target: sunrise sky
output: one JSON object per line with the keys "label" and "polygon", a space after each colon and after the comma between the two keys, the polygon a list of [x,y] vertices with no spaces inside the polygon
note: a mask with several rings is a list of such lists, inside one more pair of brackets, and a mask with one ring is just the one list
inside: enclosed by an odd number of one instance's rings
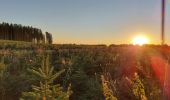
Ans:
{"label": "sunrise sky", "polygon": [[[161,10],[161,0],[1,0],[0,5],[0,22],[16,23],[19,24],[33,26],[42,29],[43,32],[47,31],[53,34],[54,42],[58,44],[59,43],[67,43],[88,44],[112,44],[131,43],[132,39],[137,35],[140,34],[144,35],[148,37],[151,43],[160,43],[160,32],[161,14],[160,16]],[[166,43],[170,44],[170,38],[168,41],[168,37],[170,37],[170,4],[167,0],[166,11]]]}

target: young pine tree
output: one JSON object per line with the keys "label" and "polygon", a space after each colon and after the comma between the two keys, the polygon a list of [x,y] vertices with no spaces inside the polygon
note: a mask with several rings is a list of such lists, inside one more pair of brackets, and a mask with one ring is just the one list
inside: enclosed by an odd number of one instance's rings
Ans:
{"label": "young pine tree", "polygon": [[32,86],[32,92],[24,92],[23,94],[23,98],[21,100],[50,100],[69,100],[69,96],[71,95],[71,88],[70,90],[71,84],[68,88],[68,91],[67,92],[63,92],[63,88],[58,84],[54,85],[53,82],[59,75],[65,71],[66,70],[62,70],[56,73],[53,73],[53,67],[50,66],[49,61],[49,56],[45,57],[47,58],[44,57],[41,68],[37,69],[39,70],[30,69],[30,72],[34,74],[39,77],[40,82],[39,86]]}
{"label": "young pine tree", "polygon": [[117,99],[114,95],[113,97],[113,92],[108,86],[108,80],[107,82],[102,74],[101,77],[103,89],[103,93],[105,97],[105,100],[117,100]]}
{"label": "young pine tree", "polygon": [[134,76],[135,80],[134,78],[134,83],[132,89],[134,95],[137,100],[147,100],[147,98],[145,94],[145,90],[144,86],[139,77],[137,73],[136,72]]}

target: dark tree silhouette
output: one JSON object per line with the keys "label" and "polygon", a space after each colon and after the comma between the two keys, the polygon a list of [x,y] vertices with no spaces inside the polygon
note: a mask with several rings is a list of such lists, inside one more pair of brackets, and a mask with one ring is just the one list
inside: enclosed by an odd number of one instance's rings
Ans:
{"label": "dark tree silhouette", "polygon": [[38,43],[43,43],[52,44],[52,34],[47,32],[46,33],[46,41],[45,39],[45,35],[43,34],[41,29],[35,28],[28,26],[23,26],[20,24],[10,24],[3,22],[4,23],[0,23],[0,40],[6,40],[21,41],[29,42]]}
{"label": "dark tree silhouette", "polygon": [[51,44],[52,44],[53,40],[52,42],[52,34],[48,32],[46,32],[46,43]]}

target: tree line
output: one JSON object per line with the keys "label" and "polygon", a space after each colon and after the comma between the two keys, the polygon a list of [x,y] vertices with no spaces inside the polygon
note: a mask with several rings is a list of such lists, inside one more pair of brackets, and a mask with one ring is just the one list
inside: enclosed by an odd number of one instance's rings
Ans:
{"label": "tree line", "polygon": [[41,29],[35,28],[31,26],[23,26],[20,24],[11,24],[3,22],[4,23],[0,23],[0,39],[2,40],[6,40],[21,41],[29,42],[38,43],[43,43],[52,44],[52,34],[48,32],[47,32],[44,34],[43,34]]}

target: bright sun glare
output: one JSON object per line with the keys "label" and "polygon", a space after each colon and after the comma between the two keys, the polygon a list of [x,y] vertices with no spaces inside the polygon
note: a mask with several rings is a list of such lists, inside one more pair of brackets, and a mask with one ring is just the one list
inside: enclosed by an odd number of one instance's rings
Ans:
{"label": "bright sun glare", "polygon": [[139,46],[146,44],[150,43],[149,42],[149,40],[146,36],[140,35],[135,37],[134,37],[133,41],[132,41],[134,45],[141,45]]}

